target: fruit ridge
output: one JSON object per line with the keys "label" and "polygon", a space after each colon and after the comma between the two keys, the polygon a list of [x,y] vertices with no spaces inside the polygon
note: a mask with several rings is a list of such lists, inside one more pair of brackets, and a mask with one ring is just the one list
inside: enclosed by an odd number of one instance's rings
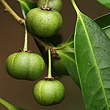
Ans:
{"label": "fruit ridge", "polygon": [[30,10],[27,15],[26,18],[26,24],[28,31],[32,34],[42,37],[49,37],[54,35],[58,33],[60,30],[62,26],[63,21],[62,18],[61,14],[57,11],[53,10],[48,10],[50,11],[39,9],[41,8],[35,8],[31,10]]}
{"label": "fruit ridge", "polygon": [[24,52],[20,52],[18,53],[14,53],[9,56],[6,60],[5,67],[8,74],[12,77],[18,79],[34,80],[38,79],[39,78],[40,78],[44,71],[45,65],[43,58],[39,55],[35,53]]}
{"label": "fruit ridge", "polygon": [[33,91],[33,95],[36,101],[41,105],[45,106],[54,105],[58,104],[62,102],[65,96],[65,89],[63,85],[60,81],[56,80],[49,81],[47,80],[41,80],[35,84]]}

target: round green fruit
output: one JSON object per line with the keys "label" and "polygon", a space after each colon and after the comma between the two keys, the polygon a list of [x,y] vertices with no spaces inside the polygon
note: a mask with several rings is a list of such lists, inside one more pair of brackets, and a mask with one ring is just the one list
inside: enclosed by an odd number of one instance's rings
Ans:
{"label": "round green fruit", "polygon": [[58,104],[62,102],[65,96],[65,89],[63,85],[60,81],[56,80],[50,80],[52,81],[45,80],[41,80],[35,84],[33,91],[33,95],[35,99],[37,102],[38,103],[41,105],[45,106],[54,105]]}
{"label": "round green fruit", "polygon": [[40,78],[43,73],[45,68],[45,64],[43,58],[39,55],[34,53],[24,52],[20,52],[18,53],[14,53],[9,56],[6,60],[5,66],[6,68],[7,73],[12,77],[16,79],[23,79],[30,80],[34,81],[32,80],[38,80],[36,79]]}
{"label": "round green fruit", "polygon": [[31,10],[30,10],[26,16],[26,24],[28,31],[32,34],[42,37],[49,37],[55,35],[57,33],[58,33],[62,26],[62,22],[63,23],[61,14],[57,11],[53,10],[44,10],[39,8],[35,8]]}
{"label": "round green fruit", "polygon": [[[54,7],[52,9],[57,11],[60,12],[62,8],[62,0],[49,0],[48,8],[49,7]],[[38,4],[37,2],[38,7],[43,6],[45,4],[45,0],[38,0]]]}

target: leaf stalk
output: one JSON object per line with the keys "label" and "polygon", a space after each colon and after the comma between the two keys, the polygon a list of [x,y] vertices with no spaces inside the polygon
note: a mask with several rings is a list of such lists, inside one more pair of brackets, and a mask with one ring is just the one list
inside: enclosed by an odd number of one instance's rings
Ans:
{"label": "leaf stalk", "polygon": [[74,0],[71,0],[71,2],[78,15],[79,15],[80,11],[77,6]]}

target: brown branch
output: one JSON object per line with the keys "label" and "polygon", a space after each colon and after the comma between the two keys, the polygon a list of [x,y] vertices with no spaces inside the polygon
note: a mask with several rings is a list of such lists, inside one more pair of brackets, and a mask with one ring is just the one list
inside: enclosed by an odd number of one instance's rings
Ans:
{"label": "brown branch", "polygon": [[18,16],[12,9],[6,2],[5,0],[0,0],[0,2],[3,6],[5,9],[4,10],[10,13],[16,20],[18,22],[21,24],[23,24],[21,22],[23,19]]}

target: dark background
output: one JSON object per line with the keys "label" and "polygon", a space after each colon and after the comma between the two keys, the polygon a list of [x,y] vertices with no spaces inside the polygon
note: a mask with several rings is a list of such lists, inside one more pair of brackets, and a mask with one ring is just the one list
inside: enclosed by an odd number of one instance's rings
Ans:
{"label": "dark background", "polygon": [[[0,3],[0,97],[12,104],[19,107],[31,110],[56,110],[85,110],[84,104],[82,96],[81,91],[74,82],[71,78],[70,76],[65,77],[65,75],[63,78],[59,79],[64,85],[66,90],[66,95],[64,100],[61,104],[48,107],[44,107],[38,104],[37,103],[34,99],[32,93],[33,87],[38,80],[36,81],[24,81],[14,79],[10,77],[7,73],[5,69],[5,61],[6,59],[10,54],[18,51],[18,48],[22,48],[23,46],[24,32],[24,28],[22,28],[8,12],[6,13],[4,13],[4,9],[2,5]],[[68,38],[74,31],[76,19],[76,14],[71,4],[71,1],[69,0],[63,0],[63,8],[61,13],[63,18],[63,26],[60,32],[62,33],[64,38],[63,41],[66,41]],[[76,2],[79,8],[82,12],[88,16],[93,19],[109,12],[109,9],[99,3],[95,0],[76,0]],[[7,2],[17,14],[21,17],[22,17],[21,11],[19,3],[17,0],[6,0]],[[41,55],[32,37],[30,35],[29,37],[29,50],[32,50],[30,51],[35,52]],[[7,110],[4,106],[0,104],[0,110]],[[45,69],[45,72],[43,76],[42,74],[41,80],[46,73],[47,75],[47,69]],[[37,0],[33,0],[36,1],[37,3]]]}

